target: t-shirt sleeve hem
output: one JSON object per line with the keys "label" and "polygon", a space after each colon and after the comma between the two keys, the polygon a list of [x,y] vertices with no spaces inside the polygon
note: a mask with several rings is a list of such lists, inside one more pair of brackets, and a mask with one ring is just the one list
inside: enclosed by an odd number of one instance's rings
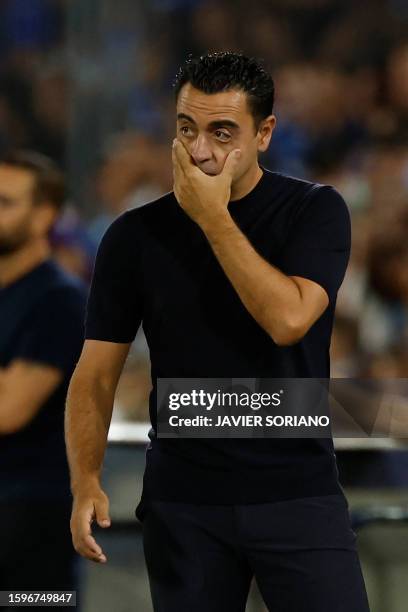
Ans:
{"label": "t-shirt sleeve hem", "polygon": [[92,340],[108,342],[128,344],[133,342],[135,338],[135,335],[119,335],[115,334],[115,335],[104,333],[92,331],[88,331],[85,335],[85,340]]}

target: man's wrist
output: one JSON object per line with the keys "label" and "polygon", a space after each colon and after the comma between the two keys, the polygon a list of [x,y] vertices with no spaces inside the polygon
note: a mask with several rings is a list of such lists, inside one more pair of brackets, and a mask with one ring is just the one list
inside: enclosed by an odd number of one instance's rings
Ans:
{"label": "man's wrist", "polygon": [[88,490],[92,490],[96,488],[100,488],[100,478],[99,474],[82,474],[71,481],[71,491],[74,498],[83,492]]}
{"label": "man's wrist", "polygon": [[223,215],[215,216],[200,223],[200,227],[206,235],[209,240],[218,239],[231,232],[232,231],[236,230],[236,225],[228,211],[226,211]]}

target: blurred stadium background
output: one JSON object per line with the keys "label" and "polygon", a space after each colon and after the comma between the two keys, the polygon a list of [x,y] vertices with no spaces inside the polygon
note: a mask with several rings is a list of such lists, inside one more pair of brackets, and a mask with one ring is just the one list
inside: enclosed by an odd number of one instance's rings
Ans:
{"label": "blurred stadium background", "polygon": [[[174,110],[171,84],[178,66],[188,54],[217,50],[238,50],[263,58],[275,80],[277,126],[270,150],[262,160],[268,168],[335,186],[348,202],[353,224],[353,247],[349,268],[339,295],[331,351],[332,377],[404,378],[408,376],[408,2],[404,0],[270,0],[80,0],[1,0],[0,5],[0,153],[18,147],[33,149],[53,157],[67,173],[71,193],[63,215],[53,233],[53,252],[62,265],[89,282],[98,242],[110,222],[123,210],[140,205],[172,189],[170,144],[174,131]],[[103,534],[110,563],[106,566],[82,565],[84,611],[113,610],[151,611],[139,533],[128,531],[139,491],[144,445],[131,443],[147,422],[147,400],[150,387],[148,354],[143,335],[139,332],[120,382],[113,419],[120,427],[109,448],[105,472],[106,486],[112,498],[113,533]],[[353,508],[407,503],[408,460],[403,441],[393,447],[388,439],[383,447],[338,449],[343,481]],[[373,612],[402,612],[407,609],[408,525],[373,525],[360,533],[360,546]],[[263,610],[254,590],[247,610]],[[141,428],[132,429],[129,423],[142,423]]]}

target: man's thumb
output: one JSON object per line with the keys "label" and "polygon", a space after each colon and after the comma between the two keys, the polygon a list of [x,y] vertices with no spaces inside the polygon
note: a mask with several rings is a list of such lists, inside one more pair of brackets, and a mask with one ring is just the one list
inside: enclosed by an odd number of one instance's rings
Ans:
{"label": "man's thumb", "polygon": [[241,149],[235,149],[230,152],[226,159],[223,170],[223,174],[227,174],[231,178],[232,178],[235,170],[241,157]]}
{"label": "man's thumb", "polygon": [[111,523],[108,510],[106,504],[100,503],[95,503],[95,514],[97,522],[100,527],[109,527]]}

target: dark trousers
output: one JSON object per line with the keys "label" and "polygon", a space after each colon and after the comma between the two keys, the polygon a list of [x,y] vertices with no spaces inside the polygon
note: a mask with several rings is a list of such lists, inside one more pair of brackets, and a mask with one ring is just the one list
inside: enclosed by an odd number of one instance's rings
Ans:
{"label": "dark trousers", "polygon": [[142,525],[144,550],[153,604],[155,612],[244,612],[251,581],[254,576],[268,610],[272,612],[369,612],[368,602],[356,546],[356,534],[351,530],[347,501],[342,494],[270,503],[226,506],[154,501],[149,503]]}
{"label": "dark trousers", "polygon": [[[12,500],[0,502],[0,590],[10,591],[67,590],[76,590],[78,586],[78,556],[73,548],[70,530],[71,501],[41,501],[28,500]],[[48,610],[61,610],[58,606],[43,607]],[[0,610],[14,610],[14,607],[0,607]],[[79,605],[79,592],[76,599]]]}

